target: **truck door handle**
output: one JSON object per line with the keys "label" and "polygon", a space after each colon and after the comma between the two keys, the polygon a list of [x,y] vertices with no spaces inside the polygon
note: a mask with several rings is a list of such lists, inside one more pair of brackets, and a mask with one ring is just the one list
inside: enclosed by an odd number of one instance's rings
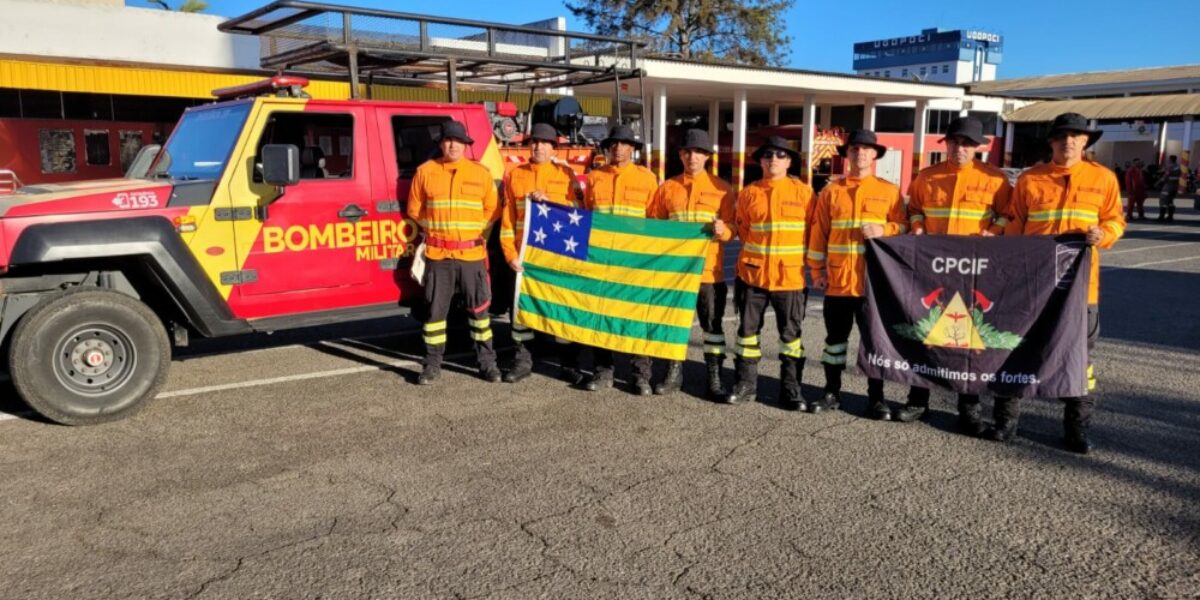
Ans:
{"label": "truck door handle", "polygon": [[338,212],[337,216],[352,222],[356,222],[368,214],[367,211],[355,204],[351,203]]}

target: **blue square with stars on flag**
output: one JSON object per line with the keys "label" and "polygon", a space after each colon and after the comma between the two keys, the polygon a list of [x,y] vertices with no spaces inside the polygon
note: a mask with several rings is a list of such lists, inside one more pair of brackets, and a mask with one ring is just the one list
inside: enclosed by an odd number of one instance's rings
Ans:
{"label": "blue square with stars on flag", "polygon": [[590,211],[543,202],[531,202],[531,215],[527,238],[530,246],[551,252],[563,256],[583,260],[587,260],[592,218]]}

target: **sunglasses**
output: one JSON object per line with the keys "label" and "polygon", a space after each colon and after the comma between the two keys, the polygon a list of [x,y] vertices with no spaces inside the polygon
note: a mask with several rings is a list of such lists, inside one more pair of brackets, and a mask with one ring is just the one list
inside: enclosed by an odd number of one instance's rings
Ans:
{"label": "sunglasses", "polygon": [[761,159],[773,159],[771,158],[779,159],[790,158],[790,153],[780,150],[767,150],[761,153]]}

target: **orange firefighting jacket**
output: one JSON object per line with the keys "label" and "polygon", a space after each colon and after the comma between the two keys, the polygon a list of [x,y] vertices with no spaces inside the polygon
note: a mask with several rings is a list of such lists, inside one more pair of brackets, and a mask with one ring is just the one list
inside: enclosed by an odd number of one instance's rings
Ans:
{"label": "orange firefighting jacket", "polygon": [[645,167],[631,163],[623,167],[610,164],[591,171],[588,175],[584,206],[589,210],[602,213],[634,217],[646,217],[648,208],[658,187],[658,181],[655,175]]}
{"label": "orange firefighting jacket", "polygon": [[441,159],[432,159],[419,166],[412,182],[407,207],[407,215],[420,224],[427,237],[426,256],[429,260],[453,259],[467,261],[480,261],[486,258],[486,247],[482,244],[471,248],[459,249],[436,248],[428,242],[428,238],[454,242],[482,240],[485,231],[498,216],[498,195],[490,170],[477,162],[465,159],[451,163]]}
{"label": "orange firefighting jacket", "polygon": [[936,235],[980,235],[985,229],[999,236],[1008,222],[1007,213],[1012,189],[1005,174],[996,167],[975,160],[960,169],[948,161],[923,169],[909,187],[908,217],[912,232],[922,231]]}
{"label": "orange firefighting jacket", "polygon": [[528,163],[518,166],[506,175],[504,183],[504,206],[502,210],[500,241],[506,260],[511,263],[519,257],[520,246],[523,239],[525,214],[525,196],[533,191],[539,190],[545,193],[551,202],[566,206],[577,206],[576,195],[578,186],[574,171],[567,166],[550,162],[540,164]]}
{"label": "orange firefighting jacket", "polygon": [[726,233],[718,240],[714,240],[709,246],[701,283],[712,283],[724,280],[723,242],[729,241],[733,236],[735,198],[732,188],[729,184],[705,171],[695,176],[682,174],[668,180],[657,190],[647,214],[649,218],[689,222],[711,223],[718,218],[726,223]]}
{"label": "orange firefighting jacket", "polygon": [[848,177],[830,182],[822,191],[814,205],[813,214],[809,221],[810,233],[807,263],[814,276],[827,271],[828,284],[825,295],[862,297],[865,287],[865,247],[861,227],[865,224],[877,224],[883,226],[884,236],[904,234],[908,229],[899,190],[896,185],[873,176],[860,178]]}
{"label": "orange firefighting jacket", "polygon": [[742,245],[736,268],[738,278],[749,285],[773,291],[803,290],[805,286],[803,271],[807,230],[814,194],[812,188],[799,179],[785,178],[778,180],[760,180],[744,188],[738,197],[735,226]]}
{"label": "orange firefighting jacket", "polygon": [[1052,164],[1041,164],[1027,170],[1018,178],[1011,205],[1011,220],[1005,233],[1020,235],[1056,235],[1070,233],[1086,233],[1090,226],[1098,226],[1104,232],[1100,243],[1092,249],[1088,303],[1095,306],[1099,300],[1099,249],[1109,249],[1124,234],[1126,225],[1123,214],[1118,185],[1115,174],[1100,164],[1087,160],[1083,160],[1069,168]]}

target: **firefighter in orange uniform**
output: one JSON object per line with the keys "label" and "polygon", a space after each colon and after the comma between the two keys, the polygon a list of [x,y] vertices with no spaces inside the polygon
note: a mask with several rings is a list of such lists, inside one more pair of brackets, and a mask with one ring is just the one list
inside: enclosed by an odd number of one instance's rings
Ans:
{"label": "firefighter in orange uniform", "polygon": [[[1095,387],[1094,370],[1089,357],[1099,333],[1098,309],[1099,293],[1099,249],[1109,249],[1124,235],[1126,224],[1123,215],[1118,184],[1114,173],[1105,167],[1084,157],[1084,152],[1102,135],[1101,131],[1090,129],[1086,117],[1075,113],[1065,113],[1055,118],[1047,136],[1052,153],[1051,162],[1032,167],[1020,176],[1014,190],[1007,234],[1028,235],[1058,235],[1072,233],[1085,234],[1092,253],[1087,312],[1087,344],[1089,355],[1086,377],[1089,394]],[[1087,436],[1096,399],[1086,396],[1064,399],[1064,440],[1068,450],[1087,454],[1091,447]],[[997,422],[989,436],[996,440],[1009,441],[1015,435],[1019,416],[1019,401],[1013,398],[1007,420]]]}
{"label": "firefighter in orange uniform", "polygon": [[423,370],[418,379],[420,385],[429,385],[439,378],[446,344],[447,318],[452,298],[458,293],[465,297],[481,378],[489,382],[499,382],[501,377],[492,343],[492,334],[488,309],[491,301],[490,284],[485,262],[486,252],[484,233],[499,215],[498,195],[490,170],[482,165],[465,157],[466,147],[474,143],[460,122],[448,121],[441,125],[440,147],[442,156],[425,162],[417,170],[412,182],[407,207],[407,215],[421,226],[425,234],[426,273],[423,283],[428,312],[423,331],[426,353]]}
{"label": "firefighter in orange uniform", "polygon": [[[997,168],[975,159],[976,150],[989,142],[983,133],[982,123],[974,117],[953,119],[943,140],[946,145],[946,161],[922,170],[909,187],[910,198],[908,208],[910,226],[913,235],[973,235],[992,236],[1001,234],[1008,222],[1006,215],[1011,194],[1011,187],[1005,174]],[[976,437],[984,432],[978,395],[959,394],[958,399],[958,427],[963,432]],[[930,392],[928,388],[913,386],[910,390],[907,404],[892,414],[897,421],[909,422],[928,416]]]}
{"label": "firefighter in orange uniform", "polygon": [[[584,205],[586,209],[596,212],[621,216],[645,218],[658,185],[657,177],[648,168],[632,163],[634,152],[643,146],[629,126],[619,125],[611,129],[607,138],[600,143],[601,149],[609,154],[608,164],[588,174]],[[613,387],[614,353],[609,349],[593,348],[594,372],[591,378],[582,384],[585,389],[592,391]],[[645,356],[630,356],[633,373],[633,392],[641,396],[652,395],[651,378],[652,358]]]}
{"label": "firefighter in orange uniform", "polygon": [[807,295],[803,271],[808,220],[813,198],[813,189],[800,180],[788,176],[788,169],[799,157],[783,138],[771,135],[751,156],[761,164],[764,176],[740,192],[736,208],[735,226],[742,245],[736,268],[735,299],[740,318],[735,358],[737,379],[727,402],[734,403],[755,398],[759,363],[762,356],[760,338],[764,315],[768,306],[774,309],[779,337],[780,377],[780,401],[786,408],[802,411],[805,407],[800,388],[804,363],[801,328],[806,308]]}
{"label": "firefighter in orange uniform", "polygon": [[[723,327],[727,290],[724,275],[723,244],[732,238],[732,229],[725,224],[733,222],[735,197],[731,186],[706,170],[706,163],[713,153],[712,144],[707,132],[697,129],[688,129],[679,147],[679,155],[684,167],[684,173],[668,180],[657,190],[648,217],[678,221],[710,223],[713,240],[709,247],[697,301],[697,314],[704,336],[705,363],[707,368],[708,395],[711,400],[723,400],[725,395],[720,376],[725,350]],[[655,394],[670,394],[679,390],[682,384],[682,362],[671,361],[664,380],[654,386]]]}
{"label": "firefighter in orange uniform", "polygon": [[[843,372],[847,364],[848,337],[856,320],[861,331],[866,322],[864,290],[866,273],[864,238],[905,234],[908,229],[899,187],[872,175],[875,160],[885,155],[887,148],[877,143],[874,131],[856,130],[848,136],[846,144],[838,147],[839,154],[847,158],[847,176],[829,183],[822,191],[815,204],[810,224],[811,229],[807,259],[814,288],[825,290],[824,319],[827,332],[822,360],[827,378],[822,398],[807,405],[810,413],[839,407]],[[890,420],[891,412],[884,399],[882,379],[869,378],[868,383],[868,416],[878,420]]]}
{"label": "firefighter in orange uniform", "polygon": [[[531,149],[529,162],[518,166],[507,174],[504,183],[504,205],[502,212],[500,242],[506,260],[515,272],[521,272],[520,249],[524,234],[526,199],[553,203],[573,207],[579,205],[577,197],[580,190],[573,170],[560,162],[555,162],[555,152],[558,142],[558,132],[549,123],[537,123],[532,128],[529,139]],[[513,321],[512,328],[515,351],[513,364],[504,374],[504,381],[514,384],[531,375],[533,363],[532,356],[526,344],[534,339],[534,331]],[[561,369],[565,378],[575,386],[582,380],[577,367],[578,345],[556,338],[561,345],[559,353]]]}

